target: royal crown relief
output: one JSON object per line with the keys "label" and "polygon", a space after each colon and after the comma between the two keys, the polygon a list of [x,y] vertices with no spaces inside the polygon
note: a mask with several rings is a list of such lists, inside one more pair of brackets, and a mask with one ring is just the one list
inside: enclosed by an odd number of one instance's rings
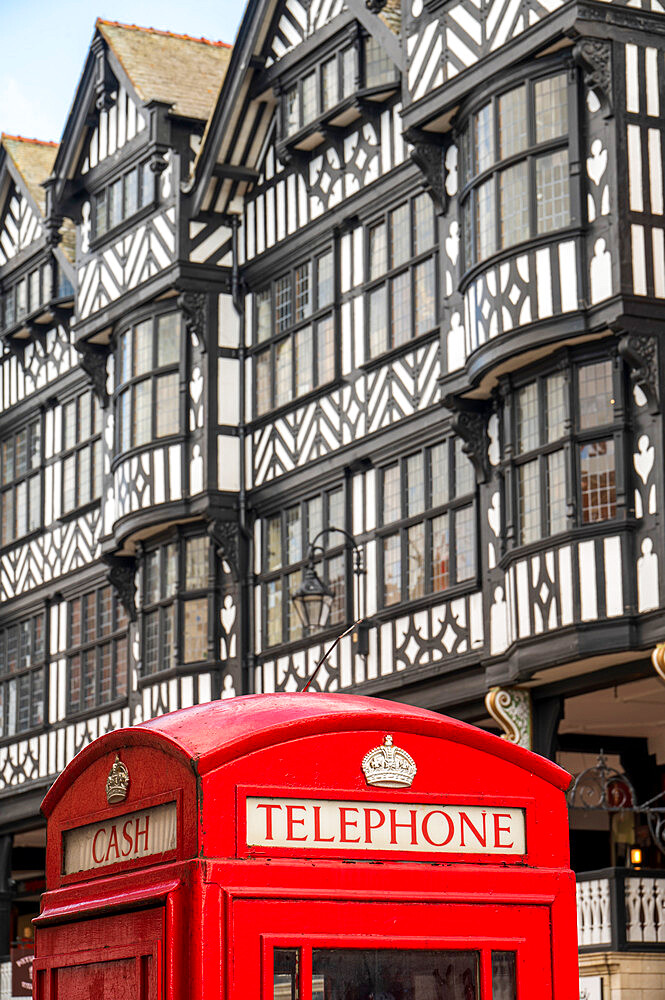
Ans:
{"label": "royal crown relief", "polygon": [[368,785],[389,788],[397,788],[410,787],[417,772],[417,767],[412,757],[403,749],[393,745],[393,735],[386,735],[383,745],[377,746],[364,756],[361,766]]}

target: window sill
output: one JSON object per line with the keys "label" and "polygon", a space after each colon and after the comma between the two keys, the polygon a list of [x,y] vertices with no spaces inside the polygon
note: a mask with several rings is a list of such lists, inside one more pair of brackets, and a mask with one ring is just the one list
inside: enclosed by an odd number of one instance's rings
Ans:
{"label": "window sill", "polygon": [[59,525],[65,525],[87,514],[94,509],[101,506],[101,498],[96,498],[68,511],[60,516],[55,523]]}
{"label": "window sill", "polygon": [[362,363],[357,370],[365,372],[370,372],[380,367],[384,364],[389,363],[399,357],[407,350],[418,347],[439,336],[439,328],[438,325],[427,332],[414,337],[397,347],[393,347],[382,353],[374,356]]}
{"label": "window sill", "polygon": [[323,396],[326,395],[339,386],[342,380],[336,377],[335,379],[329,381],[301,396],[294,396],[292,400],[287,403],[254,417],[251,423],[252,428],[258,427],[271,422],[301,406],[305,406]]}
{"label": "window sill", "polygon": [[158,683],[162,683],[177,678],[185,676],[195,676],[202,673],[209,673],[221,670],[221,661],[217,660],[208,661],[203,660],[189,663],[180,662],[174,667],[138,677],[137,685],[139,691]]}
{"label": "window sill", "polygon": [[292,133],[282,136],[277,145],[282,154],[301,155],[312,151],[324,142],[331,135],[343,136],[364,114],[370,118],[378,116],[381,110],[380,106],[393,96],[399,89],[401,82],[397,79],[391,82],[372,87],[365,87],[344,99]]}
{"label": "window sill", "polygon": [[575,223],[564,228],[536,236],[510,247],[496,252],[480,262],[476,263],[460,276],[458,288],[462,295],[478,276],[508,260],[545,246],[565,240],[580,238],[583,234],[582,229]]}
{"label": "window sill", "polygon": [[153,451],[160,447],[171,446],[175,444],[184,444],[186,437],[183,433],[176,434],[157,438],[152,438],[144,444],[132,448],[125,451],[114,454],[111,464],[111,475],[115,472],[119,465],[131,458],[143,454],[148,451]]}
{"label": "window sill", "polygon": [[[122,709],[128,706],[128,696],[123,696],[112,701],[100,703],[81,710],[67,712],[63,721],[67,724],[72,724],[81,722],[102,714],[111,713]],[[107,640],[99,640],[99,644]],[[96,648],[94,643],[91,648]]]}
{"label": "window sill", "polygon": [[503,555],[499,561],[499,567],[504,570],[510,567],[516,562],[534,555],[541,555],[545,549],[557,549],[565,545],[570,545],[585,540],[604,536],[610,534],[625,533],[633,533],[639,526],[632,516],[624,519],[615,518],[576,526],[554,535],[544,536],[538,541],[520,545],[516,545]]}
{"label": "window sill", "polygon": [[23,535],[16,537],[15,539],[0,546],[0,556],[1,556],[17,548],[18,546],[27,544],[36,539],[43,533],[46,528],[43,524]]}
{"label": "window sill", "polygon": [[154,212],[158,205],[157,199],[154,199],[151,203],[142,207],[136,212],[108,230],[102,235],[97,235],[89,241],[88,254],[95,253],[107,243],[111,242],[126,231],[131,226],[141,221],[146,218]]}

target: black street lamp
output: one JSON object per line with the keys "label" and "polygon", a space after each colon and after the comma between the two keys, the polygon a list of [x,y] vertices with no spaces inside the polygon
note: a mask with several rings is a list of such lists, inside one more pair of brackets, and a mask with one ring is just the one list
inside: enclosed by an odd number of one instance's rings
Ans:
{"label": "black street lamp", "polygon": [[321,580],[315,570],[315,559],[317,553],[323,554],[324,548],[316,543],[321,536],[334,532],[340,532],[354,548],[354,561],[353,572],[358,577],[363,573],[362,554],[353,537],[344,529],[329,527],[320,531],[310,543],[307,556],[307,563],[302,584],[291,596],[299,618],[307,634],[314,629],[323,629],[327,623],[335,593],[331,587]]}

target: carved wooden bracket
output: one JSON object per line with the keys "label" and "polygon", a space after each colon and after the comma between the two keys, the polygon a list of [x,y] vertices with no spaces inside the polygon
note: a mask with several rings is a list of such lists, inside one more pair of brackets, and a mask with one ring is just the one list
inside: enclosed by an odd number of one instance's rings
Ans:
{"label": "carved wooden bracket", "polygon": [[527,689],[516,687],[504,688],[492,687],[486,695],[485,702],[488,712],[504,731],[502,738],[510,742],[528,749],[532,749],[532,716],[531,695]]}
{"label": "carved wooden bracket", "polygon": [[424,175],[425,186],[433,200],[438,214],[445,214],[448,207],[448,197],[445,184],[446,177],[445,162],[445,156],[446,148],[440,143],[434,142],[423,137],[423,133],[411,133],[406,136],[412,147],[410,157]]}
{"label": "carved wooden bracket", "polygon": [[95,107],[97,111],[107,110],[114,105],[113,91],[118,87],[109,66],[106,51],[106,47],[101,37],[97,35],[93,40],[91,47],[96,59],[95,98]]}
{"label": "carved wooden bracket", "polygon": [[106,387],[107,375],[106,371],[109,348],[83,341],[75,345],[79,355],[80,365],[88,377],[101,406],[105,408],[108,403],[108,395]]}
{"label": "carved wooden bracket", "polygon": [[444,406],[452,411],[453,416],[451,422],[454,432],[464,441],[463,452],[468,456],[474,467],[478,484],[486,482],[489,477],[489,462],[488,458],[489,438],[487,429],[488,415],[485,409],[449,394],[443,399]]}
{"label": "carved wooden bracket", "polygon": [[131,556],[125,556],[103,555],[102,558],[108,568],[107,575],[109,582],[113,588],[132,622],[137,621],[136,590],[136,559]]}
{"label": "carved wooden bracket", "polygon": [[649,409],[652,414],[659,413],[658,376],[658,351],[656,337],[647,335],[630,333],[621,337],[618,344],[619,353],[629,366],[632,383],[640,388],[646,397]]}
{"label": "carved wooden bracket", "polygon": [[573,59],[583,69],[585,85],[594,92],[601,103],[607,118],[613,113],[612,76],[612,49],[611,42],[599,39],[583,38],[578,40],[573,49]]}
{"label": "carved wooden bracket", "polygon": [[189,334],[196,337],[203,352],[207,351],[207,309],[208,295],[203,292],[185,291],[178,296],[177,303],[182,312],[186,328]]}
{"label": "carved wooden bracket", "polygon": [[236,581],[240,579],[240,528],[236,521],[217,520],[209,522],[207,530],[216,548],[217,554],[229,564],[233,576]]}

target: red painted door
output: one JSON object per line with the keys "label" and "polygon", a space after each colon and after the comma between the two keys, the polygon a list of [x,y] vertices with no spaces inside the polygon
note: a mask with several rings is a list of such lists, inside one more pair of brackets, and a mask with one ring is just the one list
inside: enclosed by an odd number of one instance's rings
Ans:
{"label": "red painted door", "polygon": [[540,1000],[552,1000],[552,975],[550,909],[544,905],[505,905],[428,902],[396,902],[382,903],[310,901],[253,901],[236,899],[233,908],[233,952],[230,996],[264,1000],[525,1000],[534,995]]}
{"label": "red painted door", "polygon": [[35,1000],[162,1000],[163,910],[155,909],[40,929],[41,954],[36,958],[33,967]]}

